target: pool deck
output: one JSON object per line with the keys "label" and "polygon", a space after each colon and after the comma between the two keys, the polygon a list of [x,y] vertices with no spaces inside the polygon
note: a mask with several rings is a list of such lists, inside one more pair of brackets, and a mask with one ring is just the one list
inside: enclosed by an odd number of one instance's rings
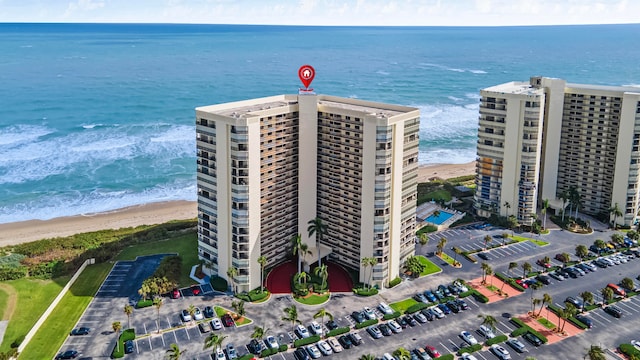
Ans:
{"label": "pool deck", "polygon": [[[416,216],[418,224],[418,228],[421,228],[426,225],[433,225],[437,226],[439,231],[449,228],[449,226],[458,220],[464,217],[466,213],[459,212],[453,209],[443,208],[438,204],[433,201],[424,203],[417,207],[416,212]],[[426,221],[426,218],[435,213],[435,211],[443,211],[454,215],[444,221],[440,224],[437,224]]]}

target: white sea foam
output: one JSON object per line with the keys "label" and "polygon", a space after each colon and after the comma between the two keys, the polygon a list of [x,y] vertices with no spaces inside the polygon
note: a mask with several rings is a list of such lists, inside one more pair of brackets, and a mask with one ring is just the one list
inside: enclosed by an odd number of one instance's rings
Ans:
{"label": "white sea foam", "polygon": [[384,75],[389,75],[389,72],[383,71],[384,70],[380,70],[376,71],[377,74]]}
{"label": "white sea foam", "polygon": [[423,68],[436,68],[442,70],[456,72],[463,73],[467,72],[475,74],[486,74],[487,72],[483,70],[475,69],[469,69],[461,68],[449,67],[444,65],[429,63],[421,63],[417,66]]}
{"label": "white sea foam", "polygon": [[448,96],[447,98],[453,101],[458,102],[463,101],[464,99],[453,96]]}
{"label": "white sea foam", "polygon": [[35,125],[14,125],[0,130],[0,153],[4,153],[8,147],[12,147],[24,143],[33,141],[43,136],[53,133],[53,130],[43,126]]}
{"label": "white sea foam", "polygon": [[487,74],[487,72],[482,70],[476,70],[470,69],[472,70],[467,70],[470,72],[476,74]]}

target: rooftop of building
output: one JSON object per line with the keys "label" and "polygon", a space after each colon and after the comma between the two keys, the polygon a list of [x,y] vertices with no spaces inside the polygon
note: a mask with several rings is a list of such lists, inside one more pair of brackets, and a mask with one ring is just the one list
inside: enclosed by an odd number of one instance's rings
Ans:
{"label": "rooftop of building", "polygon": [[540,95],[544,93],[544,89],[534,87],[528,82],[516,82],[514,81],[493,86],[483,89],[483,91],[493,92],[507,94],[537,95]]}
{"label": "rooftop of building", "polygon": [[580,89],[589,90],[604,91],[625,93],[626,92],[636,93],[640,93],[640,87],[636,86],[613,86],[607,85],[585,84],[567,83],[565,88]]}

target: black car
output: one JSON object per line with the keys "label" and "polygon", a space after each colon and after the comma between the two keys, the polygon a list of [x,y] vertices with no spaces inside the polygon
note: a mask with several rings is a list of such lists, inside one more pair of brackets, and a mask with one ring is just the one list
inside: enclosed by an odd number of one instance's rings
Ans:
{"label": "black car", "polygon": [[128,354],[133,353],[134,349],[134,345],[133,340],[127,340],[124,344],[124,350],[125,354]]}
{"label": "black car", "polygon": [[403,321],[408,324],[408,325],[413,327],[417,325],[417,321],[411,316],[407,315],[401,319],[403,320]]}
{"label": "black car", "polygon": [[73,336],[84,335],[88,335],[90,332],[90,328],[86,327],[82,327],[71,330],[71,334]]}
{"label": "black car", "polygon": [[617,318],[621,318],[622,314],[622,310],[619,308],[613,305],[611,305],[604,308],[604,311],[613,316]]}
{"label": "black car", "polygon": [[484,260],[489,260],[490,258],[487,253],[484,253],[482,252],[477,254],[478,257]]}
{"label": "black car", "polygon": [[445,298],[445,296],[443,292],[439,290],[436,290],[433,292],[437,299],[439,301]]}
{"label": "black car", "polygon": [[392,331],[386,323],[383,323],[378,326],[378,327],[381,332],[384,336],[388,336],[392,335]]}
{"label": "black car", "polygon": [[458,299],[457,298],[456,303],[460,309],[461,310],[468,310],[469,308],[468,304],[462,299]]}
{"label": "black car", "polygon": [[433,321],[435,317],[434,313],[429,309],[424,309],[420,312],[426,317],[428,321]]}
{"label": "black car", "polygon": [[589,328],[592,328],[593,324],[591,320],[587,317],[582,315],[576,315],[575,318],[581,322]]}
{"label": "black car", "polygon": [[210,306],[206,306],[204,309],[203,314],[205,318],[213,318],[215,314],[214,311],[214,309]]}
{"label": "black car", "polygon": [[343,335],[338,338],[339,343],[341,344],[344,349],[350,349],[353,345],[351,340],[349,336],[345,335]]}
{"label": "black car", "polygon": [[437,304],[438,308],[446,315],[447,315],[451,314],[451,310],[447,305],[443,304]]}
{"label": "black car", "polygon": [[304,348],[298,348],[294,353],[294,358],[297,360],[310,360],[310,357],[307,352]]}
{"label": "black car", "polygon": [[407,328],[409,325],[405,317],[401,317],[403,318],[397,318],[396,321],[401,327],[403,329]]}
{"label": "black car", "polygon": [[74,359],[79,355],[78,351],[74,350],[68,350],[58,354],[55,358],[56,359]]}
{"label": "black car", "polygon": [[263,349],[262,344],[261,342],[257,341],[257,339],[252,339],[250,343],[247,345],[247,349],[252,353],[257,355],[260,354]]}
{"label": "black car", "polygon": [[444,285],[439,285],[437,290],[443,293],[445,297],[448,297],[452,295],[452,294],[448,287]]}
{"label": "black car", "polygon": [[545,285],[549,285],[551,282],[549,277],[545,275],[539,275],[535,277],[539,282]]}
{"label": "black car", "polygon": [[449,289],[452,295],[458,295],[460,293],[460,289],[456,286],[452,284],[450,284],[449,286],[448,284],[448,289]]}
{"label": "black car", "polygon": [[460,310],[456,302],[457,301],[451,300],[447,302],[446,305],[453,313],[458,313]]}
{"label": "black car", "polygon": [[544,343],[538,337],[533,334],[529,332],[528,332],[522,337],[536,347],[541,345]]}
{"label": "black car", "polygon": [[353,312],[352,312],[351,316],[357,323],[361,323],[365,321],[366,319],[365,315],[363,312],[355,311]]}
{"label": "black car", "polygon": [[333,320],[330,320],[330,321],[326,323],[326,325],[329,330],[333,330],[339,327],[337,323]]}

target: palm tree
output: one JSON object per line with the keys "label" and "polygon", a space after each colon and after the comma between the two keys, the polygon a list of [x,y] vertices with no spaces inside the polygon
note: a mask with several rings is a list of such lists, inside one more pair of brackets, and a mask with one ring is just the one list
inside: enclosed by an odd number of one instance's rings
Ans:
{"label": "palm tree", "polygon": [[196,321],[195,320],[196,307],[192,304],[190,304],[187,309],[188,313],[190,314],[192,321]]}
{"label": "palm tree", "polygon": [[166,352],[166,358],[169,360],[179,360],[181,357],[186,351],[185,349],[181,351],[179,347],[176,343],[172,343],[169,348]]}
{"label": "palm tree", "polygon": [[441,237],[438,243],[437,248],[437,254],[440,255],[443,253],[443,250],[446,245],[447,241],[448,240],[444,237]]}
{"label": "palm tree", "polygon": [[269,330],[258,326],[254,326],[254,330],[252,334],[251,333],[251,338],[256,340],[259,342],[261,342]]}
{"label": "palm tree", "polygon": [[566,210],[566,205],[567,201],[569,198],[569,194],[567,190],[563,190],[560,194],[560,196],[559,196],[562,200],[563,205],[562,208],[562,223],[564,223],[564,219]]}
{"label": "palm tree", "polygon": [[[537,316],[539,315],[535,313],[535,310],[536,306],[542,303],[543,303],[543,299],[537,298],[533,298],[532,301],[532,310],[531,312],[532,316]],[[541,311],[543,306],[541,306],[540,311]]]}
{"label": "palm tree", "polygon": [[549,207],[549,201],[548,199],[544,199],[542,205],[542,212],[541,212],[543,216],[543,229],[546,229],[546,218],[547,210]]}
{"label": "palm tree", "polygon": [[507,210],[506,215],[509,216],[509,211],[511,207],[511,204],[510,203],[505,201],[504,206],[504,208],[505,206]]}
{"label": "palm tree", "polygon": [[239,318],[242,318],[246,313],[245,306],[245,302],[244,300],[241,300],[237,301],[232,301],[232,304],[231,304],[233,308],[236,312]]}
{"label": "palm tree", "polygon": [[[333,320],[334,317],[333,316],[330,312],[326,311],[325,308],[321,308],[316,314],[314,314],[313,318],[316,319],[320,317],[321,319],[321,324],[323,329],[324,327],[324,322],[325,316],[329,318],[331,320]],[[325,334],[323,331],[323,338]]]}
{"label": "palm tree", "polygon": [[261,292],[264,292],[264,269],[267,263],[267,258],[264,256],[260,256],[257,260],[261,268]]}
{"label": "palm tree", "polygon": [[219,335],[216,333],[212,332],[205,338],[204,347],[203,349],[213,348],[213,353],[216,353],[218,349],[222,349],[222,347],[223,341],[228,337],[223,335]]}
{"label": "palm tree", "polygon": [[481,325],[485,325],[494,330],[496,329],[496,326],[498,322],[496,318],[490,315],[486,315],[480,314],[477,317],[482,319]]}
{"label": "palm tree", "polygon": [[364,354],[360,356],[359,360],[374,360],[377,358],[373,355],[369,354]]}
{"label": "palm tree", "polygon": [[523,275],[522,277],[523,279],[526,278],[527,273],[531,272],[532,268],[532,265],[528,262],[524,262],[521,266],[523,270]]}
{"label": "palm tree", "polygon": [[580,296],[583,301],[583,305],[581,311],[584,311],[584,306],[585,308],[586,303],[593,303],[594,299],[593,293],[592,293],[589,291],[585,291],[580,294]]}
{"label": "palm tree", "polygon": [[[493,286],[492,284],[493,278],[493,270],[491,266],[489,265],[488,265],[485,270],[486,277],[489,277],[490,277],[490,285]],[[486,280],[486,278],[485,277],[485,282]]]}
{"label": "palm tree", "polygon": [[612,207],[608,209],[610,215],[611,213],[614,217],[613,226],[614,231],[617,227],[617,219],[618,217],[623,215],[623,214],[617,202],[616,202],[613,207]]}
{"label": "palm tree", "polygon": [[[368,266],[370,266],[369,258],[367,257],[363,257],[361,260],[361,265],[363,268],[364,274],[366,277],[366,270]],[[370,288],[370,284],[366,284],[369,285],[366,287]]]}
{"label": "palm tree", "polygon": [[235,294],[237,290],[236,287],[235,282],[235,278],[238,274],[239,273],[237,268],[233,266],[230,266],[227,271],[226,274],[228,278],[232,283],[232,292]]}
{"label": "palm tree", "polygon": [[576,315],[577,314],[577,310],[575,306],[571,303],[567,303],[564,310],[561,310],[560,313],[561,317],[563,320],[562,328],[559,330],[563,333],[565,325],[566,324],[567,320],[568,319]]}
{"label": "palm tree", "polygon": [[300,281],[304,284],[306,284],[307,280],[311,277],[305,272],[303,270],[302,272],[298,274],[298,279],[299,283]]}
{"label": "palm tree", "polygon": [[582,197],[579,191],[577,186],[574,185],[569,187],[569,201],[571,202],[572,206],[575,206],[575,213],[574,218],[577,219],[578,215],[578,210],[581,205],[581,199]]}
{"label": "palm tree", "polygon": [[544,295],[543,293],[542,304],[539,311],[537,315],[540,316],[541,313],[546,303],[547,304],[551,304],[552,302],[552,296],[547,293],[545,293]]}
{"label": "palm tree", "polygon": [[486,235],[483,240],[484,240],[484,246],[486,250],[488,244],[492,241],[492,237],[490,235]]}
{"label": "palm tree", "polygon": [[512,270],[518,268],[518,263],[516,262],[510,262],[508,266],[508,270],[510,274],[512,274]]}
{"label": "palm tree", "polygon": [[296,272],[300,273],[301,271],[301,257],[304,253],[302,250],[302,245],[303,245],[300,234],[296,234],[291,240],[292,250],[293,255],[298,255],[298,271]]}
{"label": "palm tree", "polygon": [[328,225],[324,224],[320,217],[316,217],[308,222],[308,229],[309,237],[312,237],[315,232],[316,238],[316,246],[318,253],[318,264],[320,267],[321,263],[320,244],[324,235],[327,234]]}
{"label": "palm tree", "polygon": [[[163,302],[162,298],[158,297],[157,297],[153,299],[153,304],[156,309],[157,313],[157,317],[156,322],[158,330],[158,334],[160,332],[159,323],[159,316],[160,308],[162,307],[163,303]],[[195,309],[194,307],[194,311],[195,313]]]}
{"label": "palm tree", "polygon": [[369,257],[369,265],[371,266],[371,270],[369,273],[369,279],[368,283],[371,284],[372,279],[373,267],[375,267],[378,263],[378,262],[377,258],[373,257]]}
{"label": "palm tree", "polygon": [[629,292],[634,290],[635,289],[635,285],[632,278],[626,277],[621,280],[620,285]]}
{"label": "palm tree", "polygon": [[133,306],[127,304],[127,305],[124,306],[124,312],[127,316],[128,320],[128,328],[131,328],[130,319],[131,316],[134,310]]}
{"label": "palm tree", "polygon": [[314,274],[317,276],[321,277],[322,283],[322,289],[325,289],[327,279],[328,275],[328,268],[326,264],[325,265],[321,265],[317,266],[314,270]]}
{"label": "palm tree", "polygon": [[586,246],[581,244],[581,245],[576,246],[575,251],[575,255],[579,257],[582,260],[587,257],[588,253],[589,252],[587,247]]}
{"label": "palm tree", "polygon": [[482,284],[485,284],[486,282],[486,277],[487,269],[490,267],[488,263],[484,262],[483,261],[481,265],[482,275]]}
{"label": "palm tree", "polygon": [[410,360],[411,358],[411,354],[408,350],[403,347],[401,347],[399,348],[393,352],[393,356],[399,360]]}
{"label": "palm tree", "polygon": [[[531,290],[531,301],[533,304],[533,300],[534,292],[539,289],[542,288],[542,284],[539,282],[534,282],[536,283],[532,283],[529,287]],[[534,310],[532,307],[532,315],[535,315]]]}
{"label": "palm tree", "polygon": [[120,343],[118,339],[119,339],[119,333],[122,327],[120,322],[118,321],[112,323],[112,328],[115,333],[116,333],[116,337],[117,351],[119,351],[119,345]]}
{"label": "palm tree", "polygon": [[588,348],[587,353],[584,358],[586,360],[587,358],[590,360],[606,360],[606,357],[603,350],[600,346],[592,345],[591,345],[589,349]]}
{"label": "palm tree", "polygon": [[295,305],[292,305],[284,309],[286,316],[282,317],[281,320],[286,321],[290,321],[292,324],[292,332],[296,323],[301,323],[301,322],[298,318],[298,313],[297,309]]}
{"label": "palm tree", "polygon": [[427,234],[425,233],[421,233],[419,237],[419,242],[421,245],[423,247],[427,245],[429,241],[429,238]]}

